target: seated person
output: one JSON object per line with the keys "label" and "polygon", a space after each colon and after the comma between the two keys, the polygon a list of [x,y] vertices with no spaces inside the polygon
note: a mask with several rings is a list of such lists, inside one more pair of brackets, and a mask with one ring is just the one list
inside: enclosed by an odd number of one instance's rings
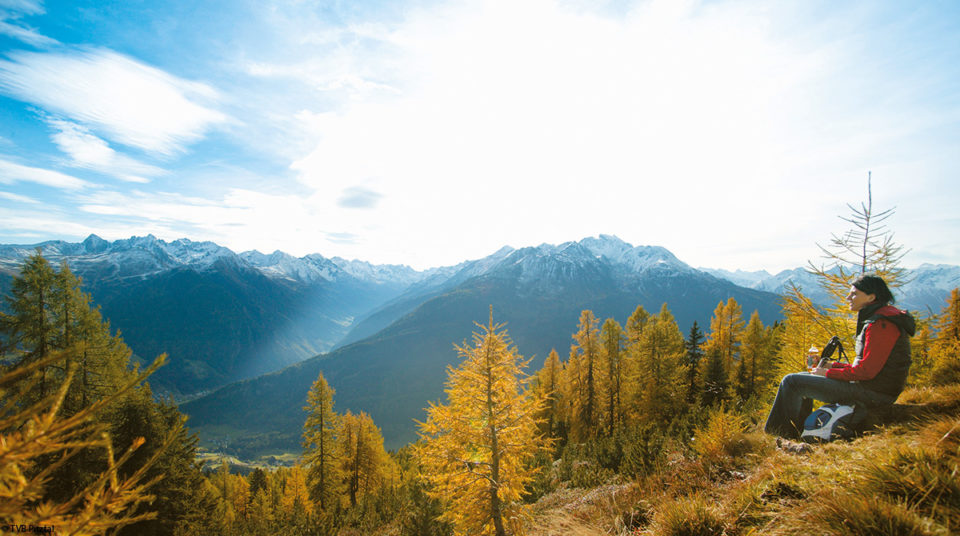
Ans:
{"label": "seated person", "polygon": [[854,281],[846,298],[851,311],[857,312],[856,356],[852,364],[835,363],[821,368],[818,364],[808,372],[789,374],[782,379],[773,405],[765,425],[765,432],[791,439],[798,438],[803,429],[804,420],[811,412],[813,399],[828,403],[854,404],[875,407],[893,404],[904,387],[911,362],[909,337],[915,334],[915,321],[909,313],[892,306],[894,298],[883,278],[872,275],[864,275]]}

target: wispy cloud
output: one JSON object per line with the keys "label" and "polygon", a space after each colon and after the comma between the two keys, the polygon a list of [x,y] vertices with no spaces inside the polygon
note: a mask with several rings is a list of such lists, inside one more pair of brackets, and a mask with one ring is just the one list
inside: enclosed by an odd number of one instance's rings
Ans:
{"label": "wispy cloud", "polygon": [[51,170],[24,165],[0,159],[0,184],[14,184],[18,182],[28,182],[61,189],[72,190],[79,190],[93,186],[89,182],[66,174]]}
{"label": "wispy cloud", "polygon": [[34,29],[24,25],[19,19],[26,15],[38,15],[44,13],[42,3],[28,0],[4,0],[0,5],[0,35],[6,35],[35,47],[47,47],[59,44],[56,40],[43,35]]}
{"label": "wispy cloud", "polygon": [[107,173],[128,182],[143,183],[149,182],[149,178],[165,174],[165,170],[161,168],[140,162],[116,151],[104,140],[96,136],[86,128],[81,125],[68,121],[50,118],[47,122],[55,131],[52,136],[54,143],[71,158],[70,164],[77,167],[95,170]]}
{"label": "wispy cloud", "polygon": [[338,206],[345,208],[372,209],[376,207],[380,200],[382,195],[377,192],[361,187],[351,187],[344,190],[337,202]]}
{"label": "wispy cloud", "polygon": [[332,243],[344,245],[354,245],[362,241],[360,236],[354,233],[342,232],[340,233],[327,233],[326,238]]}
{"label": "wispy cloud", "polygon": [[0,191],[0,198],[9,200],[17,203],[32,204],[38,204],[41,202],[39,200],[26,196],[9,192]]}
{"label": "wispy cloud", "polygon": [[186,146],[203,138],[210,129],[229,120],[225,114],[217,110],[218,92],[208,85],[183,79],[110,50],[95,49],[53,53],[17,52],[9,54],[10,61],[0,61],[0,90],[50,111],[70,118],[101,133],[118,143],[165,155],[183,151]]}

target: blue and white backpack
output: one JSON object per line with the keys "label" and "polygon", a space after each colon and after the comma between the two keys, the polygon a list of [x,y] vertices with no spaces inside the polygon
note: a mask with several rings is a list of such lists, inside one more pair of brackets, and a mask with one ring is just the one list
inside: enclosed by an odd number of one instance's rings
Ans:
{"label": "blue and white backpack", "polygon": [[850,439],[855,435],[857,426],[862,422],[866,415],[866,411],[862,406],[831,403],[822,406],[808,416],[805,421],[801,439],[806,442],[827,442],[839,439]]}

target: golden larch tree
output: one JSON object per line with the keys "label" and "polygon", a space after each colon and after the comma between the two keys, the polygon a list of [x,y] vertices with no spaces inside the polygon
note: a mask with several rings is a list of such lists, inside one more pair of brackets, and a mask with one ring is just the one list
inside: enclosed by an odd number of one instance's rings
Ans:
{"label": "golden larch tree", "polygon": [[575,342],[571,347],[569,361],[571,369],[576,372],[577,396],[572,399],[574,412],[571,433],[576,439],[585,439],[596,435],[599,427],[600,406],[603,398],[602,387],[601,345],[597,319],[591,310],[583,310],[580,317],[577,333],[572,336]]}
{"label": "golden larch tree", "polygon": [[623,423],[622,389],[624,381],[623,352],[625,337],[622,327],[612,318],[608,318],[602,326],[600,336],[602,344],[602,349],[604,376],[604,385],[602,390],[605,394],[604,420],[608,435],[612,435],[615,429]]}
{"label": "golden larch tree", "polygon": [[734,361],[738,355],[745,323],[743,319],[742,309],[733,297],[729,297],[726,303],[722,302],[718,303],[711,321],[711,330],[707,340],[705,350],[716,348],[720,353],[725,369],[729,372],[734,371]]}
{"label": "golden larch tree", "polygon": [[307,479],[309,486],[311,499],[315,501],[321,511],[333,510],[339,505],[343,480],[337,458],[338,447],[336,434],[339,424],[339,418],[333,409],[333,398],[335,391],[320,373],[308,393],[305,410],[309,413],[304,424],[303,435],[304,458],[307,466]]}
{"label": "golden larch tree", "polygon": [[473,334],[473,345],[456,346],[463,362],[456,368],[450,367],[446,390],[447,405],[429,405],[426,422],[419,423],[421,441],[418,451],[424,470],[424,478],[432,485],[429,494],[444,503],[442,519],[451,522],[457,535],[521,535],[527,513],[522,498],[526,484],[532,480],[536,470],[527,465],[547,443],[540,432],[538,416],[543,409],[543,399],[525,391],[522,370],[528,363],[517,352],[502,325],[494,325],[491,312],[490,323]]}
{"label": "golden larch tree", "polygon": [[536,375],[535,386],[537,394],[545,400],[544,408],[539,417],[543,420],[542,431],[549,437],[560,437],[563,428],[560,413],[561,405],[561,377],[563,370],[557,351],[553,348],[548,355],[543,367]]}
{"label": "golden larch tree", "polygon": [[947,300],[947,304],[935,322],[937,337],[931,344],[930,357],[932,368],[930,375],[930,382],[936,384],[944,384],[960,382],[960,289],[954,288]]}
{"label": "golden larch tree", "polygon": [[300,465],[294,465],[286,475],[281,502],[282,509],[286,515],[292,517],[301,512],[309,516],[313,511],[313,502],[310,500],[307,482],[306,472]]}
{"label": "golden larch tree", "polygon": [[339,449],[337,457],[340,464],[340,471],[351,506],[355,506],[367,497],[375,493],[387,480],[392,473],[392,462],[384,448],[384,441],[380,430],[369,415],[364,412],[357,414],[347,411],[339,420],[340,424],[337,435]]}
{"label": "golden larch tree", "polygon": [[742,401],[764,393],[771,388],[771,383],[775,381],[772,368],[777,360],[778,345],[777,334],[772,328],[765,328],[759,317],[759,312],[755,310],[752,314],[743,334],[743,339],[735,375],[735,388]]}
{"label": "golden larch tree", "polygon": [[683,409],[682,404],[685,399],[683,389],[686,376],[685,347],[685,339],[666,303],[664,303],[660,312],[652,317],[643,333],[640,344],[637,384],[640,388],[638,404],[640,420],[652,423],[665,423]]}

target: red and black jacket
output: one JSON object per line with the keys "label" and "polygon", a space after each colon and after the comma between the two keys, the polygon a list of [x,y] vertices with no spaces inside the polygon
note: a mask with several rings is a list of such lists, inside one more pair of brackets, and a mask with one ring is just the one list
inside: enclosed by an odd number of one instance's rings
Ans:
{"label": "red and black jacket", "polygon": [[908,312],[889,305],[871,305],[861,310],[858,315],[856,343],[856,357],[852,364],[836,364],[825,373],[828,378],[849,381],[858,381],[871,390],[896,398],[904,388],[911,363],[910,345],[909,338],[915,334],[916,326],[914,319]]}

